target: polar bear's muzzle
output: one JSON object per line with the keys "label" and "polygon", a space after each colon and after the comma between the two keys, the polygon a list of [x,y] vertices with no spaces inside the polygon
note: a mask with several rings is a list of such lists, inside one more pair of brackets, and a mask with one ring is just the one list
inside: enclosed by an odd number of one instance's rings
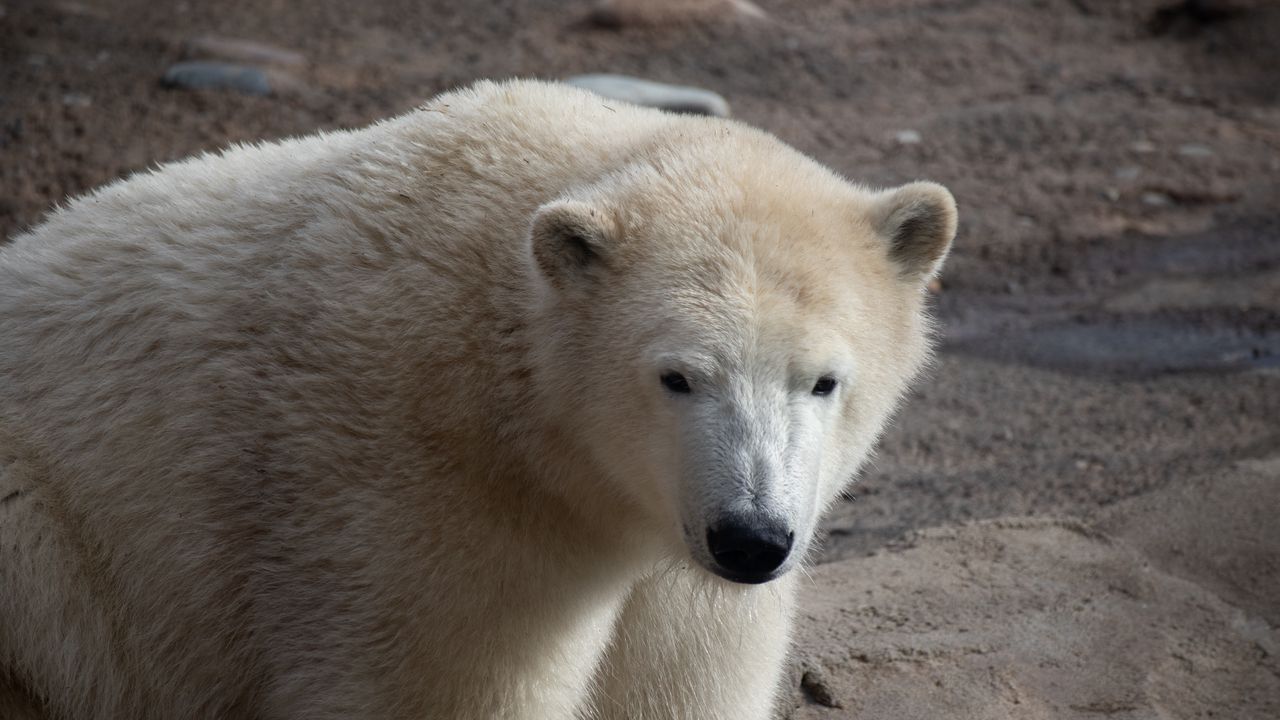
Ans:
{"label": "polar bear's muzzle", "polygon": [[777,577],[790,555],[794,543],[795,533],[776,519],[760,514],[731,514],[723,517],[711,525],[706,532],[707,547],[713,560],[711,570],[722,577],[735,582],[750,584],[764,583]]}

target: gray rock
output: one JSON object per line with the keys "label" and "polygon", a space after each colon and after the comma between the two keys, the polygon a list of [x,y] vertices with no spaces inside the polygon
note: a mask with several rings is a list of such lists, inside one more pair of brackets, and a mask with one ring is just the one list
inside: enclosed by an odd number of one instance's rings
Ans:
{"label": "gray rock", "polygon": [[266,73],[256,67],[217,62],[183,62],[171,66],[164,75],[162,82],[165,86],[192,89],[230,89],[246,94],[263,96],[271,94],[272,88]]}
{"label": "gray rock", "polygon": [[1154,207],[1167,207],[1173,205],[1174,201],[1168,194],[1155,191],[1149,191],[1141,193],[1140,200],[1145,204]]}
{"label": "gray rock", "polygon": [[92,103],[92,99],[88,94],[71,92],[62,95],[62,105],[69,107],[89,107]]}
{"label": "gray rock", "polygon": [[600,0],[587,16],[588,21],[603,27],[618,28],[629,26],[659,26],[722,21],[735,19],[762,20],[767,18],[766,13],[749,0]]}
{"label": "gray rock", "polygon": [[571,77],[564,81],[568,84],[583,88],[610,99],[682,113],[727,117],[731,114],[727,101],[720,95],[711,91],[693,87],[665,84],[622,75],[604,74],[590,74]]}
{"label": "gray rock", "polygon": [[893,136],[896,143],[903,145],[914,145],[922,142],[922,136],[920,132],[910,129],[897,131]]}
{"label": "gray rock", "polygon": [[1214,152],[1211,148],[1199,144],[1189,143],[1178,146],[1177,153],[1181,156],[1191,158],[1205,158],[1214,156]]}
{"label": "gray rock", "polygon": [[306,62],[305,56],[295,51],[248,40],[212,35],[205,35],[188,40],[184,45],[185,54],[192,58],[213,58],[231,62],[298,67],[304,66]]}
{"label": "gray rock", "polygon": [[1118,168],[1114,173],[1116,178],[1123,181],[1130,181],[1139,177],[1142,171],[1140,167],[1131,165]]}

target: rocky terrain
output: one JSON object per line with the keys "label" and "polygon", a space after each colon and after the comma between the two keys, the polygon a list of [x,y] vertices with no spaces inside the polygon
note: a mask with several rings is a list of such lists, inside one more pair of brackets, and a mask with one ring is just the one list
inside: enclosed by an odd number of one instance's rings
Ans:
{"label": "rocky terrain", "polygon": [[961,204],[961,236],[936,294],[941,356],[884,439],[876,461],[828,520],[826,542],[808,581],[788,713],[797,718],[1280,718],[1280,166],[1280,3],[1261,0],[757,0],[453,3],[419,0],[208,3],[141,0],[2,0],[0,4],[0,236],[18,232],[63,198],[124,174],[226,144],[357,125],[407,110],[438,91],[481,78],[619,73],[716,91],[738,119],[763,127],[856,180],[886,185],[923,177],[948,184]]}

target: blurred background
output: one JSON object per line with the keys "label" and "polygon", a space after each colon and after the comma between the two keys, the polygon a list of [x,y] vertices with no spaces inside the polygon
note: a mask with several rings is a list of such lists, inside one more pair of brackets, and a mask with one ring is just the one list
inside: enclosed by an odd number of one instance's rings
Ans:
{"label": "blurred background", "polygon": [[954,255],[932,292],[940,322],[940,358],[885,437],[878,457],[830,518],[799,633],[790,712],[796,717],[1280,717],[1280,243],[1280,3],[1267,0],[775,0],[441,2],[436,0],[190,0],[0,0],[0,237],[20,232],[65,197],[159,163],[228,145],[359,125],[410,110],[437,92],[479,79],[617,73],[716,92],[736,119],[761,127],[855,180],[878,186],[929,178],[950,186],[962,209]]}

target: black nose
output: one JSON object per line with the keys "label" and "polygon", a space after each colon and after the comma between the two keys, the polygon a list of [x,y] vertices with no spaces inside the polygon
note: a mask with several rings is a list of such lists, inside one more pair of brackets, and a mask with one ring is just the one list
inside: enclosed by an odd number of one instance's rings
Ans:
{"label": "black nose", "polygon": [[786,560],[792,548],[794,533],[778,522],[762,518],[756,519],[736,516],[721,520],[710,528],[707,533],[708,547],[717,565],[717,572],[726,578],[737,582],[753,584],[766,582],[772,578],[774,573]]}

